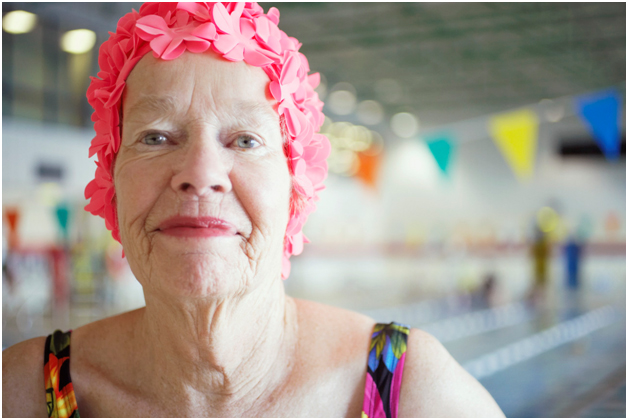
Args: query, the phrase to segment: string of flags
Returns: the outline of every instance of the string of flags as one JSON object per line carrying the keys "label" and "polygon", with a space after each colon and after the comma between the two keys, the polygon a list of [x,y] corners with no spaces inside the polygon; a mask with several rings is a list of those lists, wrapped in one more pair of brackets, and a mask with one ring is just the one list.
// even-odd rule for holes
{"label": "string of flags", "polygon": [[[487,118],[486,130],[510,167],[516,178],[521,182],[526,182],[533,177],[540,121],[538,113],[530,106],[516,110],[492,115]],[[616,88],[612,88],[592,93],[576,96],[571,100],[574,112],[582,121],[600,148],[607,160],[616,161],[620,158],[621,143],[620,122],[622,97]],[[450,128],[420,136],[420,140],[425,142],[442,174],[448,178],[452,160],[456,152],[457,136],[454,130]],[[376,174],[382,155],[359,154],[358,158],[360,166],[354,175],[371,187],[375,187]]]}

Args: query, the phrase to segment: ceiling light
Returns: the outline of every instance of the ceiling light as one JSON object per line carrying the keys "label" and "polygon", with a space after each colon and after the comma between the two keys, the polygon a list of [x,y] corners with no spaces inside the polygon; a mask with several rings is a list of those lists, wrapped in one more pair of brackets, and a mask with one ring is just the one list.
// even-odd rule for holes
{"label": "ceiling light", "polygon": [[391,119],[391,123],[390,123],[392,131],[398,136],[402,138],[409,138],[413,136],[417,133],[419,125],[417,120],[415,116],[409,113],[403,112],[394,115]]}
{"label": "ceiling light", "polygon": [[355,88],[351,83],[345,82],[339,82],[334,85],[331,90],[332,92],[335,91],[342,90],[351,92],[354,96],[357,96],[357,92]]}
{"label": "ceiling light", "polygon": [[359,166],[359,162],[356,153],[350,150],[345,149],[333,150],[328,159],[329,169],[331,172],[347,176],[351,176],[355,174]]}
{"label": "ceiling light", "polygon": [[356,113],[358,118],[362,123],[371,125],[375,125],[381,122],[384,116],[384,110],[382,106],[377,102],[373,100],[365,100],[358,104]]}
{"label": "ceiling light", "polygon": [[351,113],[355,109],[356,103],[356,99],[355,95],[351,92],[346,90],[337,90],[329,94],[327,101],[327,103],[332,112],[338,115],[347,115]]}
{"label": "ceiling light", "polygon": [[6,14],[3,18],[2,22],[4,31],[13,34],[20,34],[27,33],[33,30],[37,22],[37,17],[35,14],[20,10],[12,11]]}
{"label": "ceiling light", "polygon": [[352,138],[351,149],[357,152],[362,152],[367,150],[371,147],[372,141],[372,135],[370,130],[365,127],[361,126],[354,126],[352,132]]}
{"label": "ceiling light", "polygon": [[93,31],[86,29],[78,29],[76,30],[68,31],[61,37],[61,47],[63,51],[73,54],[80,54],[88,52],[94,47],[96,40],[96,35]]}

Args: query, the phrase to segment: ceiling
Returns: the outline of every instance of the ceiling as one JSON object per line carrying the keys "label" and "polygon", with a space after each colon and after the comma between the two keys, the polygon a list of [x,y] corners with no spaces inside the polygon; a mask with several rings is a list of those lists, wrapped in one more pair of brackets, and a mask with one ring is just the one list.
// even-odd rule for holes
{"label": "ceiling", "polygon": [[[348,82],[354,86],[359,101],[370,99],[381,101],[388,117],[403,110],[417,115],[423,127],[432,127],[535,103],[544,98],[554,98],[582,93],[615,85],[625,91],[626,61],[626,3],[261,3],[265,10],[276,5],[281,11],[280,28],[303,43],[301,51],[308,57],[311,69],[324,74],[329,90],[338,82]],[[58,27],[67,29],[88,28],[96,31],[100,43],[114,29],[118,18],[141,3],[12,3],[12,9],[22,9],[38,13],[44,21],[56,20]],[[382,79],[393,79],[401,88],[400,95],[387,101],[379,95],[376,88]],[[339,117],[329,113],[332,119],[353,121],[354,115]]]}

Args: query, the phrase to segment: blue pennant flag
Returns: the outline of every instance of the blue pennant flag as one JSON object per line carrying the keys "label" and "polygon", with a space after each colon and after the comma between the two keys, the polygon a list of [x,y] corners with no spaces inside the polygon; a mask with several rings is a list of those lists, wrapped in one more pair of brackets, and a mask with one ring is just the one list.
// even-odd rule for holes
{"label": "blue pennant flag", "polygon": [[434,157],[438,166],[445,175],[448,175],[449,164],[451,160],[453,145],[452,140],[453,136],[448,132],[442,132],[426,137],[425,140],[430,151]]}
{"label": "blue pennant flag", "polygon": [[576,112],[582,119],[588,127],[593,136],[606,157],[610,160],[616,160],[620,154],[620,144],[619,121],[618,122],[620,97],[616,89],[609,89],[592,94],[584,95],[577,97],[575,101]]}

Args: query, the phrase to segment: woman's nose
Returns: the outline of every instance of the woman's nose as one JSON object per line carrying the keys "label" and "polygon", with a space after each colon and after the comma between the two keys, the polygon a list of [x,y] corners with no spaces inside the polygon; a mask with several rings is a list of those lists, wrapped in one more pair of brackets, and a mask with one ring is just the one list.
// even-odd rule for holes
{"label": "woman's nose", "polygon": [[214,192],[219,193],[226,193],[233,189],[229,175],[233,163],[224,147],[216,139],[204,139],[191,140],[191,144],[183,150],[182,160],[176,165],[179,169],[172,179],[172,188],[178,193],[187,196],[191,195],[200,197],[209,195]]}

